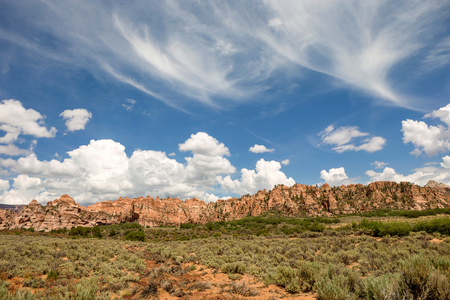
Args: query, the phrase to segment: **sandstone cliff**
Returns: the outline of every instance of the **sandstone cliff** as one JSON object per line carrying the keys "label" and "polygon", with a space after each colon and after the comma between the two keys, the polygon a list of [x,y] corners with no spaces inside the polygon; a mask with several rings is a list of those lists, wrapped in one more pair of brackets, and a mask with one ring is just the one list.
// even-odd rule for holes
{"label": "sandstone cliff", "polygon": [[404,182],[400,183],[386,182],[372,182],[367,186],[360,184],[335,187],[330,187],[327,183],[319,187],[297,184],[291,187],[279,185],[270,191],[263,190],[251,195],[208,203],[195,198],[183,201],[177,198],[154,198],[149,197],[129,198],[100,202],[86,208],[78,204],[67,195],[43,205],[34,200],[19,212],[0,210],[0,229],[29,228],[47,231],[60,228],[70,228],[74,226],[90,226],[112,224],[135,221],[145,226],[172,225],[177,225],[181,223],[202,223],[233,220],[249,216],[256,216],[268,210],[279,210],[293,216],[327,216],[365,212],[384,208],[417,210],[450,207],[450,187],[422,187]]}

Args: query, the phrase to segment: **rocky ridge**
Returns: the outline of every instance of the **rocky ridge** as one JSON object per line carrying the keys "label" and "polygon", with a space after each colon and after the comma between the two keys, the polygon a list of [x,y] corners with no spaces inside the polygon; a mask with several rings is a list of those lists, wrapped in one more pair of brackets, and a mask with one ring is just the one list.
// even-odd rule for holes
{"label": "rocky ridge", "polygon": [[371,183],[367,185],[357,184],[343,185],[339,187],[330,187],[327,183],[320,187],[297,184],[291,187],[280,185],[276,186],[270,191],[262,190],[253,195],[245,195],[239,198],[234,198],[207,203],[196,198],[183,201],[177,198],[142,197],[134,198],[120,198],[114,201],[104,201],[85,207],[78,204],[68,195],[64,195],[60,198],[49,202],[45,206],[40,204],[35,200],[18,212],[0,209],[0,229],[30,228],[47,231],[62,228],[70,228],[74,226],[89,226],[113,224],[124,222],[137,222],[144,226],[173,225],[178,225],[182,223],[202,223],[233,220],[249,216],[256,216],[268,210],[279,210],[293,216],[330,216],[340,214],[348,214],[365,212],[384,208],[416,210],[450,207],[450,188],[438,186],[434,187],[422,187],[406,182],[399,183],[384,181]]}

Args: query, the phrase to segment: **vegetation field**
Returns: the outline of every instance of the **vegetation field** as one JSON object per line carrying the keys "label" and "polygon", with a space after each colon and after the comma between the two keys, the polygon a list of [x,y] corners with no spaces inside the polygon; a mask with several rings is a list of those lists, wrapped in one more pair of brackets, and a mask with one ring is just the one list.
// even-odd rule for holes
{"label": "vegetation field", "polygon": [[239,220],[198,225],[182,224],[177,227],[144,228],[135,222],[101,227],[62,229],[47,234],[30,230],[5,231],[0,233],[0,299],[177,299],[276,299],[287,298],[310,299],[450,299],[450,219],[446,211],[425,211],[417,215],[399,212],[385,211],[335,218],[292,218],[275,211],[256,217],[249,217]]}

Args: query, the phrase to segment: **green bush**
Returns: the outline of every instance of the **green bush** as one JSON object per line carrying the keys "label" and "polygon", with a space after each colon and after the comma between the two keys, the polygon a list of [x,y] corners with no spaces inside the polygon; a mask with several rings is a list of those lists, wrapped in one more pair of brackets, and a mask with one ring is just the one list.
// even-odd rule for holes
{"label": "green bush", "polygon": [[51,270],[47,275],[47,280],[56,280],[58,277],[58,272],[56,271]]}
{"label": "green bush", "polygon": [[188,223],[183,223],[181,224],[180,225],[180,229],[188,229],[196,227],[194,224]]}
{"label": "green bush", "polygon": [[76,227],[72,227],[69,232],[69,235],[74,236],[81,236],[85,237],[91,234],[92,230],[92,228],[90,227],[85,227],[80,226]]}
{"label": "green bush", "polygon": [[414,231],[425,231],[429,233],[439,232],[439,233],[447,235],[450,235],[450,218],[438,218],[430,220],[422,221],[421,221],[415,224],[413,228]]}
{"label": "green bush", "polygon": [[132,231],[130,230],[126,232],[124,236],[125,240],[136,241],[145,241],[145,234],[143,230],[136,231]]}
{"label": "green bush", "polygon": [[102,234],[101,230],[99,226],[94,226],[92,229],[92,236],[98,238],[102,238]]}
{"label": "green bush", "polygon": [[401,237],[409,235],[412,229],[410,224],[409,223],[401,222],[392,222],[388,223],[384,223],[380,226],[378,236],[384,236],[388,235],[393,236],[397,236]]}

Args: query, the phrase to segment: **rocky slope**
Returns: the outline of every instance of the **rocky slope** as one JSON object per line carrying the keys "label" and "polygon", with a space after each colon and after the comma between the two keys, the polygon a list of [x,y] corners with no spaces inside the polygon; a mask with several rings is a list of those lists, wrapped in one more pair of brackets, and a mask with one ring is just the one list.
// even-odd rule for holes
{"label": "rocky slope", "polygon": [[269,210],[280,210],[290,215],[315,216],[329,216],[339,214],[346,214],[357,213],[385,208],[419,210],[437,208],[450,207],[450,187],[422,187],[408,183],[384,182],[372,182],[366,186],[360,184],[336,187],[330,187],[327,183],[319,187],[297,184],[291,187],[279,185],[270,191],[262,190],[253,195],[246,195],[239,198],[234,198],[207,203],[195,198],[183,201],[177,198],[154,198],[149,197],[129,198],[100,202],[86,208],[78,204],[67,195],[43,205],[34,200],[19,212],[0,210],[0,229],[29,228],[47,231],[60,228],[70,228],[74,226],[90,226],[112,224],[135,221],[145,226],[172,225],[177,225],[181,223],[203,223],[242,218],[249,215],[255,216]]}

